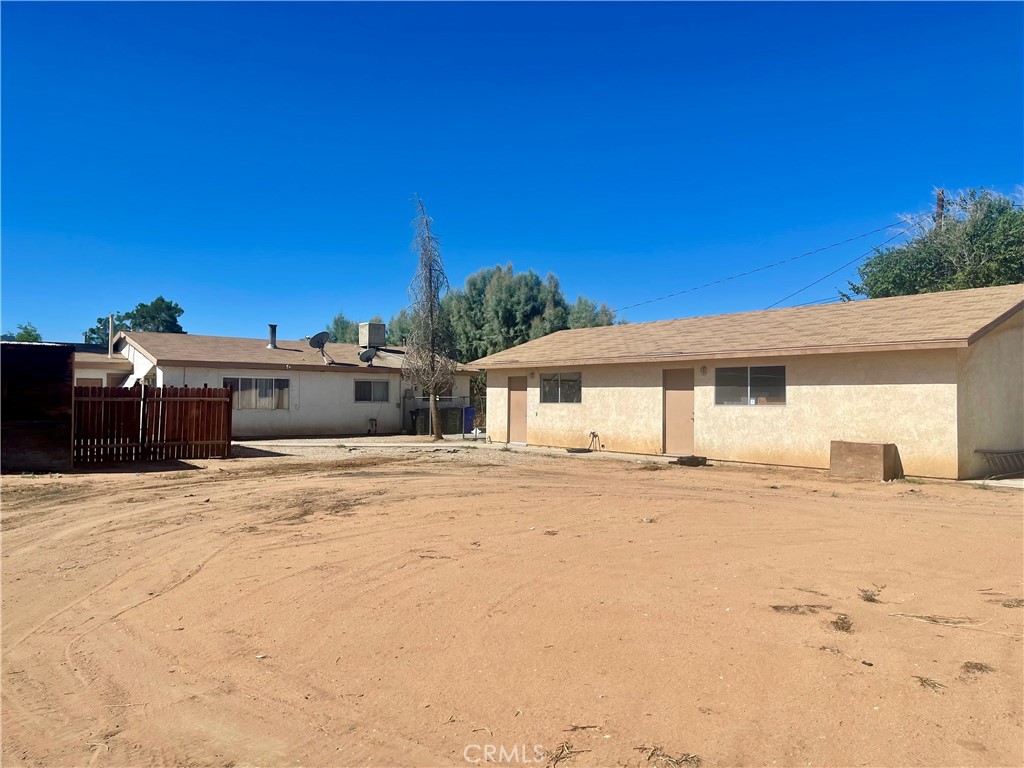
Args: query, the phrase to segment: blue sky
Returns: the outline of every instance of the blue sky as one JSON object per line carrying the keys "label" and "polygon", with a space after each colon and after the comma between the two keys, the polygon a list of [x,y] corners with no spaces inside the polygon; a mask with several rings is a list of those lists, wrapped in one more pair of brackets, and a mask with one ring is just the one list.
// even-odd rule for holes
{"label": "blue sky", "polygon": [[[882,226],[933,205],[933,188],[987,187],[1012,194],[1024,175],[1024,5],[1019,3],[695,4],[538,4],[4,3],[2,33],[2,329],[32,320],[49,340],[77,340],[95,318],[163,295],[184,306],[183,327],[191,332],[258,337],[275,321],[283,338],[310,335],[341,309],[349,318],[388,317],[407,303],[413,193],[423,196],[442,239],[445,263],[453,286],[481,267],[511,262],[517,270],[555,271],[570,301],[581,293],[620,308],[797,254]],[[750,277],[623,312],[632,321],[762,308],[884,241],[884,233]],[[788,301],[792,304],[832,296],[854,272],[849,269]]]}

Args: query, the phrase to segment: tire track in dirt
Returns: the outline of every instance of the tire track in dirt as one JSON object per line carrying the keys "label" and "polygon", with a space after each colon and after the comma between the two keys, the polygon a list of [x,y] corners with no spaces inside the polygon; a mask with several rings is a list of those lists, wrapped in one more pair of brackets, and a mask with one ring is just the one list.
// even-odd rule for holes
{"label": "tire track in dirt", "polygon": [[[382,470],[372,461],[324,473],[320,463],[267,461],[196,482],[195,476],[70,478],[78,496],[71,516],[51,515],[4,533],[4,648],[5,674],[5,759],[22,764],[250,764],[369,765],[461,763],[463,746],[481,742],[556,745],[572,722],[600,726],[570,738],[592,751],[576,756],[573,765],[638,764],[637,744],[662,744],[668,753],[695,752],[720,765],[758,762],[1011,764],[1019,758],[1019,642],[890,619],[886,608],[861,602],[855,589],[878,582],[909,612],[976,612],[982,587],[1020,593],[1013,577],[1020,541],[1020,497],[928,484],[922,496],[900,496],[906,487],[833,483],[815,474],[675,469],[637,471],[631,464],[522,457],[509,465],[428,455]],[[853,617],[854,634],[838,635],[823,616],[777,615],[768,607],[795,585],[828,593],[827,601],[790,591],[793,602],[825,602]],[[966,658],[996,669],[970,685],[953,682]],[[44,588],[56,564],[87,562],[52,590]],[[943,695],[921,689],[913,674],[941,681]],[[34,614],[55,616],[35,634],[23,635]],[[1012,629],[1021,611],[999,608],[999,619]]]}

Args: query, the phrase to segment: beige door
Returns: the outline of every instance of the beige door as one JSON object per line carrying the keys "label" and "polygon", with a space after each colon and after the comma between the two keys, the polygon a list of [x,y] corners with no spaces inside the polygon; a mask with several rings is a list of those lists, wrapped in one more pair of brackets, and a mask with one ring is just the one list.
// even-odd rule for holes
{"label": "beige door", "polygon": [[673,369],[663,371],[664,412],[664,453],[675,455],[692,455],[694,450],[694,369]]}
{"label": "beige door", "polygon": [[509,400],[508,405],[508,443],[526,443],[527,439],[526,421],[527,415],[527,377],[509,377],[508,382]]}

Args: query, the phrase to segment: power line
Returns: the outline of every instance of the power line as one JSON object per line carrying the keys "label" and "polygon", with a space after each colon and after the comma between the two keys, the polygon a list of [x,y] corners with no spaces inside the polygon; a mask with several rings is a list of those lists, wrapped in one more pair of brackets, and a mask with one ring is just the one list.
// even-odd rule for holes
{"label": "power line", "polygon": [[[799,255],[696,286],[648,300],[614,309],[616,313],[626,310],[654,303],[717,285],[779,266],[864,238],[906,223],[902,220],[846,239],[835,243],[817,248]],[[931,214],[923,214],[919,219]],[[889,242],[896,237],[885,242]]]}
{"label": "power line", "polygon": [[[905,234],[904,232],[899,232],[868,251],[825,275],[815,280],[794,292],[767,306],[765,309],[770,309],[797,295],[861,260],[871,255],[879,248],[897,239]],[[927,213],[920,216],[908,223],[912,224],[932,214]]]}
{"label": "power line", "polygon": [[795,307],[811,306],[818,304],[833,303],[843,300],[838,296],[830,296],[828,297],[802,303],[791,306]]}

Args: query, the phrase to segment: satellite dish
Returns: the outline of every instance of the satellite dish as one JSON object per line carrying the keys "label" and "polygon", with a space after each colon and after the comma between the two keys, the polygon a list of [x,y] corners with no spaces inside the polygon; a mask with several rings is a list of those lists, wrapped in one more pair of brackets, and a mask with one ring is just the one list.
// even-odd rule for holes
{"label": "satellite dish", "polygon": [[323,358],[325,366],[334,362],[324,349],[329,339],[329,331],[322,331],[309,338],[309,346],[319,351]]}
{"label": "satellite dish", "polygon": [[309,346],[322,351],[329,339],[329,331],[322,331],[309,338]]}
{"label": "satellite dish", "polygon": [[361,362],[369,363],[373,360],[376,355],[378,350],[374,347],[370,347],[360,352],[358,357]]}

